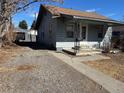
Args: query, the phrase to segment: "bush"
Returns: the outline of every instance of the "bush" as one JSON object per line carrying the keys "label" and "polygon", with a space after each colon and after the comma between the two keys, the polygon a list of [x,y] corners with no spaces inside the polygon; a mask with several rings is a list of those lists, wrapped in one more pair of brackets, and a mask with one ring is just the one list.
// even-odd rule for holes
{"label": "bush", "polygon": [[2,47],[7,46],[12,46],[16,44],[12,43],[16,40],[16,35],[13,31],[14,29],[15,28],[11,27],[10,26],[9,31],[5,32],[4,36],[2,38]]}

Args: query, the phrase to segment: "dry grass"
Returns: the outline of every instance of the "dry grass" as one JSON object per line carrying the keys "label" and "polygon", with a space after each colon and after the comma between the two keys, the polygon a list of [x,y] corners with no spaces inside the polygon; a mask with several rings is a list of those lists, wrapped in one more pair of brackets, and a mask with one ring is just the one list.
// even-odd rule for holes
{"label": "dry grass", "polygon": [[9,72],[17,70],[15,69],[17,68],[12,68],[4,67],[0,67],[0,73],[5,72]]}
{"label": "dry grass", "polygon": [[106,56],[112,57],[110,58],[112,59],[104,60],[100,60],[89,62],[84,63],[98,70],[102,71],[102,72],[111,76],[116,79],[121,81],[124,82],[124,54],[122,53],[118,54],[114,55],[116,54],[107,54]]}
{"label": "dry grass", "polygon": [[17,46],[12,47],[14,46],[7,46],[3,48],[0,48],[0,73],[5,72],[20,71],[25,71],[23,70],[28,71],[26,70],[31,70],[37,66],[31,65],[22,65],[15,67],[7,67],[1,65],[4,64],[8,62],[10,61],[8,60],[11,60],[13,58],[17,57],[17,56],[22,54],[24,51],[29,51],[24,49],[26,48],[24,48]]}
{"label": "dry grass", "polygon": [[28,71],[32,70],[38,66],[35,65],[19,65],[21,66],[13,67],[5,67],[1,66],[0,69],[0,73],[8,72],[19,71]]}
{"label": "dry grass", "polygon": [[38,67],[35,65],[20,65],[22,66],[18,66],[16,69],[19,71],[26,71],[33,70],[31,69]]}
{"label": "dry grass", "polygon": [[0,48],[0,64],[2,64],[8,62],[11,58],[15,57],[21,53],[22,51],[23,53],[23,48],[19,47],[20,46],[13,47],[7,46],[9,47]]}

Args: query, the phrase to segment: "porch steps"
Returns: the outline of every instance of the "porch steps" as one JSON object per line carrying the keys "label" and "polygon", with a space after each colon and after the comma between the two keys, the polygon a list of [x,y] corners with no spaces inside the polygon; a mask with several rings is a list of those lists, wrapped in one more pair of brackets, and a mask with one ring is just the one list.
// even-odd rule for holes
{"label": "porch steps", "polygon": [[100,54],[101,52],[101,50],[95,50],[87,49],[83,49],[79,50],[76,54],[74,50],[75,49],[63,49],[64,52],[74,55],[79,56],[85,56],[89,55]]}
{"label": "porch steps", "polygon": [[102,51],[94,50],[81,50],[75,55],[78,56],[85,55],[83,56],[88,55],[100,54],[101,52]]}

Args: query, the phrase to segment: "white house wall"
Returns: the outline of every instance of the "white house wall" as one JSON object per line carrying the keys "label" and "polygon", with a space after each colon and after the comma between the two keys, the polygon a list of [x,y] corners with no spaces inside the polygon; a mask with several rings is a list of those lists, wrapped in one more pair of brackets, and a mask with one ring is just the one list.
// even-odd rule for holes
{"label": "white house wall", "polygon": [[82,41],[81,40],[80,45],[82,48],[87,48],[85,49],[89,48],[91,49],[94,48],[99,48],[100,47],[100,43],[97,41],[91,41],[93,42],[89,41]]}

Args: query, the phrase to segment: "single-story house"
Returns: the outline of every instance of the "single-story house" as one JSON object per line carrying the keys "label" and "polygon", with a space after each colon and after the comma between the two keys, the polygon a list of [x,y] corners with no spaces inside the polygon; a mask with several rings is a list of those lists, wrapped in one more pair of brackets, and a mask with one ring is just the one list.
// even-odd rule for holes
{"label": "single-story house", "polygon": [[31,42],[36,42],[37,32],[36,30],[31,29],[27,31],[27,33],[28,37]]}
{"label": "single-story house", "polygon": [[95,49],[99,48],[105,44],[103,43],[109,43],[112,35],[112,27],[115,26],[124,25],[124,23],[122,23],[118,21],[116,21],[102,15],[98,14],[94,12],[84,12],[76,10],[63,8],[57,7],[58,6],[41,5],[39,13],[37,20],[35,29],[38,31],[37,42],[53,47],[57,49],[71,49],[77,47],[86,48]]}
{"label": "single-story house", "polygon": [[14,31],[16,38],[15,42],[16,41],[17,42],[21,40],[25,40],[25,34],[27,30],[26,30],[19,28],[15,28]]}
{"label": "single-story house", "polygon": [[37,36],[37,31],[32,29],[30,29],[27,33],[33,36]]}
{"label": "single-story house", "polygon": [[37,31],[35,30],[31,30],[18,28],[15,28],[14,31],[16,38],[16,42],[36,42]]}

